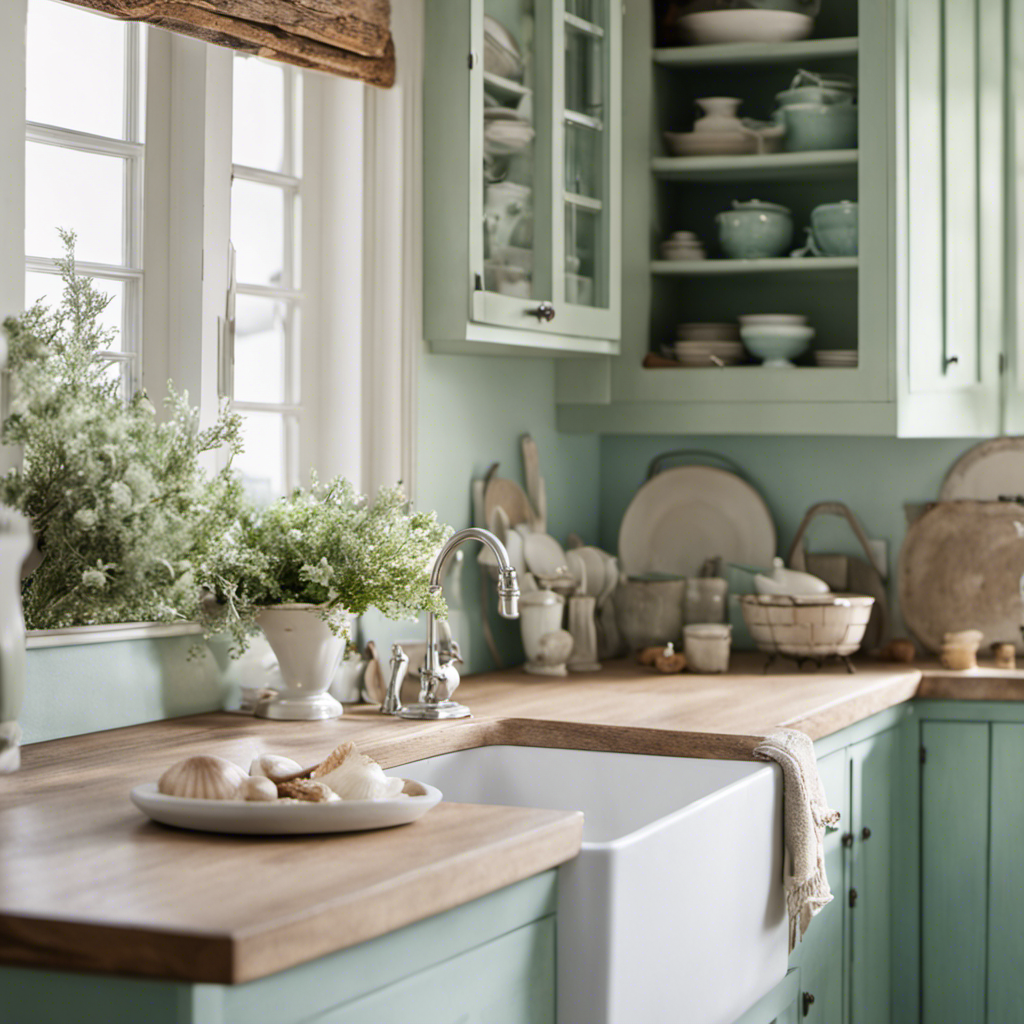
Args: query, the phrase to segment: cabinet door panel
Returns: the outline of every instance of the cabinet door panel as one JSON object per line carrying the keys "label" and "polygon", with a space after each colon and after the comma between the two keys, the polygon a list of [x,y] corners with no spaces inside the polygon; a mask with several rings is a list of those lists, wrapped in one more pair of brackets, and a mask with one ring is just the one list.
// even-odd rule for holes
{"label": "cabinet door panel", "polygon": [[1021,799],[1021,781],[1024,777],[1024,724],[993,724],[992,729],[991,830],[988,950],[988,1023],[995,1024],[1012,1021],[1024,1021],[1024,985],[1021,978],[1021,966],[1024,962],[1024,864],[1020,858],[1024,846],[1024,803]]}
{"label": "cabinet door panel", "polygon": [[434,1024],[555,1024],[555,918],[550,916],[395,984],[320,1015],[307,1024],[408,1024],[414,1020]]}
{"label": "cabinet door panel", "polygon": [[838,830],[825,834],[825,857],[826,873],[835,898],[812,921],[804,938],[791,957],[791,965],[801,967],[801,989],[815,997],[806,1017],[807,1024],[843,1024],[846,1018],[844,991],[845,939],[844,928],[844,910],[847,895],[842,834],[850,829],[847,750],[841,749],[821,759],[817,764],[830,806],[840,810],[841,820]]}
{"label": "cabinet door panel", "polygon": [[987,723],[923,722],[921,739],[927,755],[922,770],[922,1019],[930,1024],[983,1024],[985,1018],[988,891],[989,777],[989,727]]}
{"label": "cabinet door panel", "polygon": [[853,844],[852,884],[858,891],[858,900],[851,912],[851,1021],[855,1024],[886,1024],[891,1018],[892,981],[891,976],[891,892],[893,836],[893,797],[894,773],[898,766],[899,737],[894,729],[857,744],[850,750],[852,791],[851,795]]}

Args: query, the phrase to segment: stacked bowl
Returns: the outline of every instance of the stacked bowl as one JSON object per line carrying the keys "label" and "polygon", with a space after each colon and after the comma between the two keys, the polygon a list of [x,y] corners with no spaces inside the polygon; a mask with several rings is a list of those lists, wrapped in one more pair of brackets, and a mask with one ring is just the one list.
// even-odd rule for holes
{"label": "stacked bowl", "polygon": [[806,350],[815,334],[814,328],[808,326],[806,316],[794,314],[754,314],[740,317],[740,333],[746,350],[768,368],[783,368],[794,367],[792,361]]}
{"label": "stacked bowl", "polygon": [[743,362],[746,353],[740,339],[736,323],[685,323],[677,326],[677,340],[674,347],[675,358],[684,366],[693,368],[736,365]]}
{"label": "stacked bowl", "polygon": [[707,256],[706,250],[696,234],[689,231],[674,231],[669,239],[662,242],[660,248],[662,258],[667,261],[686,260],[705,260]]}
{"label": "stacked bowl", "polygon": [[858,349],[837,349],[835,350],[819,350],[814,353],[814,358],[817,366],[827,368],[856,368],[858,364]]}

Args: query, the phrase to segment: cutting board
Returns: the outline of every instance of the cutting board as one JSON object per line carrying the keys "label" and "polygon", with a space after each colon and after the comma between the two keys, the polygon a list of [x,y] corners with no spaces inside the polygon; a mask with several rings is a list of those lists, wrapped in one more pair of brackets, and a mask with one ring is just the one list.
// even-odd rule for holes
{"label": "cutting board", "polygon": [[984,633],[982,649],[995,642],[1014,642],[1019,655],[1024,652],[1020,628],[1022,621],[1021,578],[1024,573],[1024,507],[1014,503],[961,501],[937,504],[926,512],[908,529],[900,555],[899,591],[903,617],[908,628],[927,650],[939,651],[944,633],[974,628]]}

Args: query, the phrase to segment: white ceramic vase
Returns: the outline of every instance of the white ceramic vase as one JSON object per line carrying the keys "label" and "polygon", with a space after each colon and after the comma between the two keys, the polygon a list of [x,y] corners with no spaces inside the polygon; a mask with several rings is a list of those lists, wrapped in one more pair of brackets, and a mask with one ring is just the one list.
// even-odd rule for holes
{"label": "white ceramic vase", "polygon": [[336,718],[343,713],[342,704],[327,692],[332,681],[345,646],[345,639],[335,636],[319,614],[316,606],[308,604],[284,604],[263,608],[256,619],[278,659],[282,683],[276,694],[259,701],[254,712],[256,716],[281,720],[315,720]]}
{"label": "white ceramic vase", "polygon": [[742,101],[738,98],[728,97],[705,97],[695,100],[696,105],[702,112],[702,116],[695,120],[694,132],[732,132],[743,133],[746,129],[737,114]]}

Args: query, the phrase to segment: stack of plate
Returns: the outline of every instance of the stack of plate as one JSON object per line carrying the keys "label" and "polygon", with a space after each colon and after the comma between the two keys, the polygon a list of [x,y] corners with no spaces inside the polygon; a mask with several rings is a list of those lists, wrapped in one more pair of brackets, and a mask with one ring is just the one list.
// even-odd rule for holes
{"label": "stack of plate", "polygon": [[707,258],[707,253],[697,235],[689,231],[675,231],[670,238],[661,243],[661,254],[663,259],[668,261],[681,260],[703,260]]}
{"label": "stack of plate", "polygon": [[858,364],[858,351],[854,349],[845,350],[839,349],[837,350],[819,350],[814,352],[814,358],[817,366],[831,368],[856,368]]}
{"label": "stack of plate", "polygon": [[746,355],[736,323],[686,323],[677,326],[677,340],[674,347],[675,358],[685,367],[731,366],[741,363]]}

